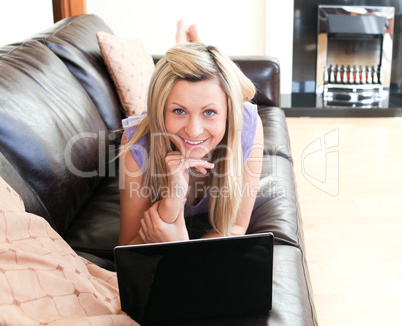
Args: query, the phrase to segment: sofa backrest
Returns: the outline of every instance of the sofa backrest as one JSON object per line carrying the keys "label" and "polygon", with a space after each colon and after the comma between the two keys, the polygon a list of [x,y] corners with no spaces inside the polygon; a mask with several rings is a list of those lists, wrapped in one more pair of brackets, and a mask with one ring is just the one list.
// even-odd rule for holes
{"label": "sofa backrest", "polygon": [[88,15],[65,20],[50,29],[24,42],[11,45],[0,48],[0,174],[21,196],[28,212],[44,216],[61,235],[65,233],[77,213],[81,209],[103,177],[107,172],[108,162],[114,153],[115,145],[109,131],[119,128],[122,112],[111,80],[103,63],[95,35],[98,30],[111,31],[97,16]]}
{"label": "sofa backrest", "polygon": [[123,114],[119,100],[112,81],[103,60],[96,36],[97,32],[113,33],[111,29],[106,25],[102,19],[95,15],[82,15],[67,18],[57,23],[50,28],[32,37],[32,38],[41,42],[45,45],[60,58],[74,76],[84,88],[95,105],[108,129],[113,130],[120,128]]}
{"label": "sofa backrest", "polygon": [[256,93],[255,97],[252,101],[260,106],[280,107],[280,67],[279,62],[276,58],[270,57],[244,56],[246,57],[233,57],[231,58],[255,85],[256,87]]}

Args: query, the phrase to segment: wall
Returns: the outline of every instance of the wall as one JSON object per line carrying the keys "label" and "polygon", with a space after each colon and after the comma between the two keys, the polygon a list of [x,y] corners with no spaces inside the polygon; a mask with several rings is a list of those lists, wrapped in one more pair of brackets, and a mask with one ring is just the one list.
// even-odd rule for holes
{"label": "wall", "polygon": [[[219,46],[229,55],[233,56],[246,55],[264,55],[278,57],[281,67],[281,93],[291,93],[292,77],[292,68],[293,0],[204,0],[200,1],[188,0],[87,0],[87,12],[97,14],[110,26],[116,35],[128,38],[141,38],[151,54],[162,54],[169,48],[174,45],[175,39],[176,22],[182,17],[196,24],[201,28],[203,41],[208,44]],[[52,0],[0,0],[0,46],[22,40],[53,25]]]}
{"label": "wall", "polygon": [[34,33],[39,32],[47,28],[53,24],[53,15],[52,0],[17,0],[19,1],[11,0],[0,0],[0,46],[20,41],[33,35]]}
{"label": "wall", "polygon": [[281,93],[291,93],[292,63],[293,0],[205,0],[201,1],[175,0],[164,1],[160,0],[87,0],[87,11],[98,15],[104,19],[116,35],[128,38],[138,38],[142,40],[151,54],[162,54],[169,48],[174,45],[175,40],[176,22],[182,18],[198,25],[201,31],[203,43],[219,46],[230,56],[249,55],[262,55],[275,56],[280,60],[281,68]]}

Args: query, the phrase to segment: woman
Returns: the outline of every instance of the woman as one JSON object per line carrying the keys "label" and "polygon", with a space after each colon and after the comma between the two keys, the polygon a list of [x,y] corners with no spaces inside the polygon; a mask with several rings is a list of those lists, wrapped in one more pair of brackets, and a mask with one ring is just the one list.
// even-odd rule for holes
{"label": "woman", "polygon": [[120,244],[131,244],[185,240],[189,238],[184,219],[208,211],[212,229],[202,237],[213,237],[245,234],[248,226],[255,199],[262,163],[263,139],[262,124],[255,105],[248,103],[255,93],[253,84],[228,57],[216,48],[199,43],[183,42],[183,38],[199,41],[193,26],[188,33],[179,21],[176,46],[169,50],[157,64],[149,86],[146,114],[140,117],[133,117],[123,120],[124,133],[122,138],[121,167],[121,215]]}

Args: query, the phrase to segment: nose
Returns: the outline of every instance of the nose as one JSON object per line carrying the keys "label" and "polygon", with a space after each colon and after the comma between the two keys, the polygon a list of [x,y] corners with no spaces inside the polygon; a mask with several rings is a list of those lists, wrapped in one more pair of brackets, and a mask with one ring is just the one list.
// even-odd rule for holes
{"label": "nose", "polygon": [[202,123],[197,117],[192,117],[186,122],[188,122],[186,126],[185,127],[185,131],[186,133],[189,137],[194,139],[195,138],[202,134],[204,130]]}

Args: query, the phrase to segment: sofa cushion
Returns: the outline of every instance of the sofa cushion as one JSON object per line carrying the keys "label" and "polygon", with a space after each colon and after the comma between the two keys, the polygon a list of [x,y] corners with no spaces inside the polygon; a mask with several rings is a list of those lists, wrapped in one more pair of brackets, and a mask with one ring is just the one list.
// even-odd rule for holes
{"label": "sofa cushion", "polygon": [[121,102],[127,116],[137,116],[146,110],[146,101],[148,86],[155,66],[152,58],[141,41],[137,39],[130,40],[107,33],[102,32],[98,32],[97,36],[101,52],[109,72],[113,80]]}
{"label": "sofa cushion", "polygon": [[264,154],[280,156],[292,162],[290,143],[288,131],[285,115],[282,109],[275,107],[259,106],[259,110],[258,112],[260,117],[263,122],[264,142]]}
{"label": "sofa cushion", "polygon": [[92,197],[79,213],[67,232],[64,237],[74,250],[98,256],[106,259],[113,260],[113,248],[118,245],[120,222],[120,206],[119,183],[119,177],[108,176],[104,178],[97,188],[94,192]]}
{"label": "sofa cushion", "polygon": [[121,121],[123,114],[113,83],[107,71],[97,42],[96,33],[100,31],[112,33],[111,29],[106,25],[102,19],[94,15],[81,15],[67,18],[57,23],[50,28],[34,36],[33,38],[43,43],[60,58],[85,89],[99,112],[105,124],[109,130],[115,130],[121,127]]}
{"label": "sofa cushion", "polygon": [[[106,127],[93,103],[85,91],[59,58],[42,43],[35,41],[29,41],[18,45],[0,48],[0,79],[1,99],[0,122],[0,148],[4,157],[25,182],[37,201],[27,200],[29,212],[47,212],[47,216],[53,221],[57,231],[63,235],[73,219],[88,199],[100,180],[99,174],[109,156],[107,151],[111,144]],[[14,182],[19,183],[17,178]]]}
{"label": "sofa cushion", "polygon": [[299,247],[303,244],[301,222],[301,218],[300,214],[293,170],[293,160],[291,155],[289,139],[285,115],[281,109],[274,107],[265,107],[259,107],[259,114],[263,122],[264,140],[264,151],[262,171],[259,185],[259,189],[247,233],[274,232],[276,243],[284,243]]}
{"label": "sofa cushion", "polygon": [[303,236],[301,226],[301,218],[299,210],[292,163],[280,156],[264,156],[264,161],[262,171],[262,175],[259,184],[259,190],[251,218],[249,227],[247,232],[251,233],[274,232],[276,243],[280,242],[296,246],[301,246],[303,242]]}

